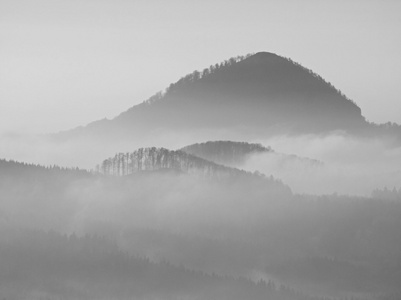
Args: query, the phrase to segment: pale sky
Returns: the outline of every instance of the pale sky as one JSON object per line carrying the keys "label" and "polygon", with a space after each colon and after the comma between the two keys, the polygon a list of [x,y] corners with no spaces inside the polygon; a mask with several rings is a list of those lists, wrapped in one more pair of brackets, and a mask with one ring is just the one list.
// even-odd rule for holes
{"label": "pale sky", "polygon": [[69,129],[104,117],[111,118],[132,106],[143,101],[195,69],[201,70],[210,65],[237,55],[265,51],[288,57],[311,69],[333,84],[358,104],[369,121],[380,122],[391,121],[401,123],[401,1],[385,1],[353,0],[343,1],[305,0],[301,1],[247,0],[182,1],[118,0],[0,0],[0,132],[43,133]]}

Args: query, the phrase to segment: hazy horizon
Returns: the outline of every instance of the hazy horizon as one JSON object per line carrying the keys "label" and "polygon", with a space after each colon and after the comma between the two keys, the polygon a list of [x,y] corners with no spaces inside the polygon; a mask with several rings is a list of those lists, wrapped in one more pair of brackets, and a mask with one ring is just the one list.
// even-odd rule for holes
{"label": "hazy horizon", "polygon": [[174,1],[165,2],[153,1],[141,2],[113,1],[17,1],[3,0],[0,5],[0,98],[2,108],[0,112],[0,134],[21,133],[47,133],[70,129],[105,117],[112,118],[136,104],[140,103],[186,74],[237,55],[266,51],[290,58],[319,74],[358,104],[367,120],[379,123],[391,121],[401,123],[400,88],[397,80],[401,75],[401,44],[398,39],[401,29],[398,13],[401,3],[396,1],[332,1],[328,2],[308,1],[254,1],[246,4],[239,1],[188,2]]}

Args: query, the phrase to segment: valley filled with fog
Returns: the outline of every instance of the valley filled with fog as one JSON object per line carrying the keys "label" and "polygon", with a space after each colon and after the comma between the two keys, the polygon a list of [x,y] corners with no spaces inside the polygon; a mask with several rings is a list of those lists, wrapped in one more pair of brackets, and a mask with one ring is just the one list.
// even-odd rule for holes
{"label": "valley filled with fog", "polygon": [[183,77],[163,91],[109,120],[103,119],[67,131],[42,135],[1,135],[0,141],[0,299],[234,299],[284,299],[288,300],[367,299],[396,300],[401,296],[401,126],[394,123],[378,124],[367,121],[358,105],[314,72],[288,59],[266,51],[227,60]]}

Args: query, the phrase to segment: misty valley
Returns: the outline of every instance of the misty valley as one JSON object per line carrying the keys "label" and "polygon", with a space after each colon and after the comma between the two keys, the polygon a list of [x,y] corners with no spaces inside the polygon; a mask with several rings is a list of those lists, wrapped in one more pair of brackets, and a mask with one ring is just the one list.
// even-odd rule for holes
{"label": "misty valley", "polygon": [[183,77],[163,91],[111,119],[100,120],[66,131],[38,136],[0,136],[0,299],[78,299],[203,300],[220,299],[241,300],[264,299],[293,300],[393,300],[401,298],[401,126],[395,123],[377,124],[366,120],[357,104],[317,74],[290,59],[266,52],[261,52],[227,60]]}

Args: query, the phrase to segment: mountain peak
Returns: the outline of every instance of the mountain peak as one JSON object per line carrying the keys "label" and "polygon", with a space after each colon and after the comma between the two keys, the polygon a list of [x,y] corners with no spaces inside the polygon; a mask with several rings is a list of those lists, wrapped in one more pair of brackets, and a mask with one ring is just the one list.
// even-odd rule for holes
{"label": "mountain peak", "polygon": [[365,121],[361,114],[360,108],[332,85],[310,70],[288,59],[269,52],[259,52],[255,54],[232,58],[219,64],[212,65],[201,72],[197,71],[183,77],[175,83],[170,85],[164,93],[160,93],[152,97],[141,105],[135,106],[115,120],[129,123],[139,119],[148,126],[155,127],[204,127],[210,126],[215,128],[240,127],[258,128],[279,125],[296,131],[315,132],[338,130],[345,130],[363,125]]}
{"label": "mountain peak", "polygon": [[250,61],[261,63],[262,62],[271,62],[269,63],[279,62],[285,60],[285,58],[274,53],[268,52],[262,51],[264,52],[258,52],[248,57],[247,60]]}
{"label": "mountain peak", "polygon": [[163,93],[158,93],[139,105],[135,105],[112,120],[93,123],[79,130],[78,134],[93,135],[108,135],[123,136],[127,134],[143,135],[156,130],[200,130],[209,129],[233,132],[242,132],[246,135],[237,137],[242,139],[250,133],[280,131],[275,133],[321,133],[335,131],[355,132],[367,125],[359,107],[337,89],[314,72],[287,58],[268,52],[259,52],[243,56],[233,57],[221,63],[212,65],[202,71],[196,71],[183,77],[171,85]]}

